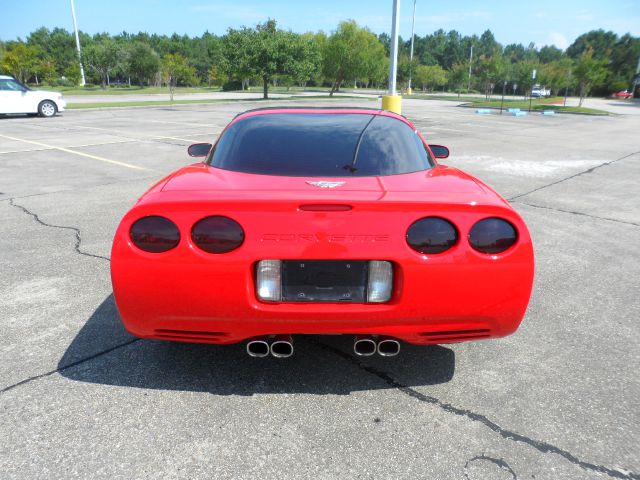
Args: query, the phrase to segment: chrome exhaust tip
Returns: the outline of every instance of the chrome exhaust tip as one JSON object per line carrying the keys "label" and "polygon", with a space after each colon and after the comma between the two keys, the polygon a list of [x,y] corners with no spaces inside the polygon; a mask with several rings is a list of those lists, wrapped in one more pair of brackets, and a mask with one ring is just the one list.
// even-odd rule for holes
{"label": "chrome exhaust tip", "polygon": [[269,355],[270,351],[270,347],[268,342],[264,339],[259,339],[257,340],[253,340],[248,342],[246,346],[246,351],[249,356],[259,358],[263,358]]}
{"label": "chrome exhaust tip", "polygon": [[271,344],[270,351],[272,356],[276,358],[288,358],[292,356],[294,350],[291,335],[279,335]]}
{"label": "chrome exhaust tip", "polygon": [[356,336],[354,343],[353,349],[355,354],[359,356],[371,356],[375,354],[377,349],[377,345],[375,340],[370,336]]}
{"label": "chrome exhaust tip", "polygon": [[400,351],[400,342],[394,339],[383,339],[378,342],[377,347],[377,353],[382,356],[389,357],[398,355]]}

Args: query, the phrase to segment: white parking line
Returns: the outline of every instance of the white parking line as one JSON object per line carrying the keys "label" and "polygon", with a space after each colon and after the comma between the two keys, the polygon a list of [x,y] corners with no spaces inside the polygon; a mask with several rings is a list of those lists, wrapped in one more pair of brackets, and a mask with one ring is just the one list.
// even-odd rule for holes
{"label": "white parking line", "polygon": [[[104,142],[85,144],[65,146],[60,148],[68,148],[66,149],[100,146],[113,145],[117,144],[130,143],[138,140],[130,139],[132,140],[124,140],[109,142]],[[38,148],[18,150],[0,151],[0,155],[6,154],[10,154],[23,153],[45,151],[52,150],[52,148],[46,148]]]}
{"label": "white parking line", "polygon": [[131,164],[89,154],[68,149],[68,148],[54,146],[34,141],[13,137],[0,134],[0,137],[16,141],[39,146],[49,149],[56,150],[96,160],[103,162],[121,166],[124,167],[137,170],[154,171],[155,170]]}
{"label": "white parking line", "polygon": [[150,120],[151,123],[169,124],[184,125],[192,126],[209,127],[219,128],[221,124],[208,124],[200,123],[184,122],[168,121],[154,120]]}
{"label": "white parking line", "polygon": [[[132,136],[131,132],[124,132],[107,128],[81,125],[70,124],[70,126],[74,128],[95,130],[104,131],[117,136],[123,136],[134,140],[143,141],[162,139],[172,139],[187,142],[191,142],[192,140],[185,138],[170,136],[163,136],[141,137],[143,136],[136,137]],[[220,132],[207,133],[187,134],[182,137],[213,136]],[[166,122],[152,121],[158,123],[180,123],[178,122]]]}

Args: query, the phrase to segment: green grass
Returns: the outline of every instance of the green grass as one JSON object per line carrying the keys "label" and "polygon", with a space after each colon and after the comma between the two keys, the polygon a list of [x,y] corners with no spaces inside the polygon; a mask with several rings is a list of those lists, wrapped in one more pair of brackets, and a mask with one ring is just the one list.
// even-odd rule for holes
{"label": "green grass", "polygon": [[480,101],[484,100],[485,96],[475,95],[468,95],[462,94],[459,99],[457,95],[450,95],[428,94],[415,94],[410,95],[403,95],[403,98],[411,99],[432,100],[437,100],[458,101],[456,102],[465,101]]}
{"label": "green grass", "polygon": [[[105,108],[139,107],[154,106],[173,106],[191,104],[227,103],[234,102],[256,102],[265,101],[261,98],[248,98],[244,99],[211,99],[189,100],[175,100],[172,102],[168,100],[133,101],[113,102],[68,103],[66,108],[71,110],[80,109]],[[338,101],[345,98],[356,98],[361,99],[361,97],[353,96],[348,96],[330,97],[327,95],[307,96],[302,97],[294,96],[286,98],[270,98],[266,101],[285,101],[292,100],[301,101],[321,99],[326,100],[334,100]],[[374,102],[377,99],[369,99]]]}
{"label": "green grass", "polygon": [[[563,101],[562,96],[542,99],[533,99],[531,102],[531,109],[537,111],[548,110],[552,110],[560,112],[577,113],[582,113],[594,115],[609,115],[609,113],[602,110],[583,107],[565,106],[555,104]],[[519,108],[523,110],[528,110],[530,104],[529,100],[504,100],[503,109],[512,108]],[[500,108],[501,104],[501,100],[492,100],[490,101],[482,100],[471,102],[470,106],[481,108]]]}
{"label": "green grass", "polygon": [[[111,87],[103,90],[100,86],[92,86],[90,87],[42,87],[42,89],[59,91],[66,95],[115,95],[142,94],[164,94],[169,95],[169,89],[166,87],[141,87],[137,86],[127,87]],[[174,90],[176,94],[187,93],[208,93],[221,91],[220,87],[178,87]]]}

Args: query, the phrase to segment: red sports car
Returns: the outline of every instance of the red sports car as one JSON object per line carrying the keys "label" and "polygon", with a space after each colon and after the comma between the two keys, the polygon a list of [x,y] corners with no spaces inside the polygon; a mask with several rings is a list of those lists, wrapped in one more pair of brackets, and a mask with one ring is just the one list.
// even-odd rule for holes
{"label": "red sports car", "polygon": [[622,98],[626,99],[634,97],[632,96],[634,95],[630,92],[626,90],[622,90],[622,91],[615,92],[612,96],[615,98]]}
{"label": "red sports car", "polygon": [[248,111],[235,117],[214,144],[190,145],[189,154],[206,159],[172,173],[147,191],[121,221],[114,238],[111,267],[115,299],[124,325],[135,337],[224,344],[246,341],[249,355],[287,357],[293,353],[292,334],[353,334],[356,355],[397,355],[401,341],[417,344],[439,344],[506,336],[516,331],[525,313],[532,288],[534,261],[532,243],[527,227],[516,211],[490,187],[462,171],[436,163],[436,158],[447,158],[447,147],[427,144],[407,118],[382,110],[347,108],[271,108]]}

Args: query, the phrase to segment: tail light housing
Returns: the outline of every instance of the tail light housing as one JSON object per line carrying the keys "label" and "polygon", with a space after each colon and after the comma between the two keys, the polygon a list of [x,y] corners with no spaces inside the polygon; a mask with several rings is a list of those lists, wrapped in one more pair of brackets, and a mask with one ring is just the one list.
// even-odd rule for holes
{"label": "tail light housing", "polygon": [[513,225],[509,222],[500,218],[494,217],[490,217],[476,222],[471,229],[468,237],[470,245],[477,251],[487,254],[496,254],[504,252],[516,243],[518,236],[517,231]]}
{"label": "tail light housing", "polygon": [[178,227],[170,220],[164,217],[158,216],[147,216],[140,219],[133,223],[130,229],[130,237],[132,242],[141,250],[152,253],[160,253],[168,251],[177,246],[180,240],[180,233]]}
{"label": "tail light housing", "polygon": [[420,253],[429,254],[436,254],[444,252],[454,246],[458,240],[458,233],[456,227],[449,221],[439,217],[425,217],[413,223],[406,232],[406,241],[411,248]]}
{"label": "tail light housing", "polygon": [[236,249],[241,246],[244,241],[245,234],[243,229],[238,222],[230,218],[223,216],[210,216],[200,220],[192,227],[191,236],[193,243],[205,252],[216,254],[221,254],[229,252]]}

